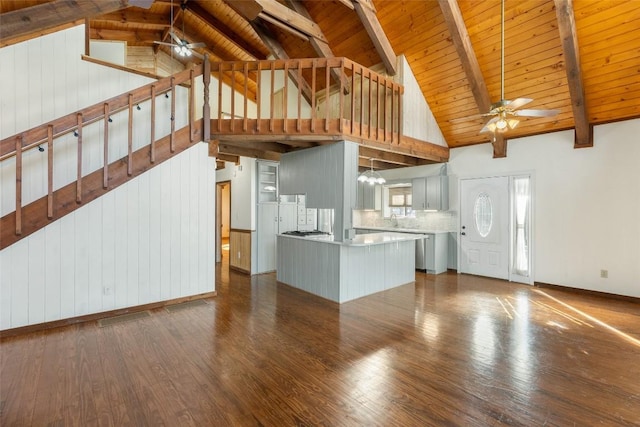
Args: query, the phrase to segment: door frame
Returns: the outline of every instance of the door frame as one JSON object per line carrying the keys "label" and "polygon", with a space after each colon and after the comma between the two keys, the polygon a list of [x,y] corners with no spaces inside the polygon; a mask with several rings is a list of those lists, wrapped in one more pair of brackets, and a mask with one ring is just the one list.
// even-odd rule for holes
{"label": "door frame", "polygon": [[[498,173],[494,174],[470,175],[458,176],[457,195],[458,208],[456,237],[457,245],[457,261],[456,265],[458,274],[461,274],[460,267],[462,256],[462,247],[460,239],[460,235],[462,223],[462,213],[460,209],[462,205],[462,180],[504,177],[507,177],[509,181],[508,188],[509,197],[508,206],[509,211],[507,216],[509,221],[508,227],[509,231],[508,242],[509,259],[508,270],[508,281],[531,285],[535,284],[535,201],[535,171],[527,170],[528,171]],[[525,277],[515,274],[512,267],[513,253],[513,208],[514,204],[513,197],[513,178],[529,176],[530,182],[530,197],[529,212],[530,216],[529,227],[529,277]]]}
{"label": "door frame", "polygon": [[[232,184],[230,180],[216,182],[216,197],[215,220],[215,262],[221,262],[222,258],[222,242],[221,238],[222,222],[222,211],[223,207],[222,198],[222,188],[228,185],[229,189],[229,201],[228,205],[229,217],[231,220],[231,186]],[[229,229],[231,229],[231,224],[229,224]]]}

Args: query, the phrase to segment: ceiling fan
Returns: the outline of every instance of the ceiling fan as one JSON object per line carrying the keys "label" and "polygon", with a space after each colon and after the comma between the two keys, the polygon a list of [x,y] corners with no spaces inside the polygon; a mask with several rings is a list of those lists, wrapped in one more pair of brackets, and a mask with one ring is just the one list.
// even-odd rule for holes
{"label": "ceiling fan", "polygon": [[[164,45],[173,47],[174,52],[183,57],[195,56],[201,59],[205,57],[192,49],[206,46],[206,44],[201,42],[195,43],[190,43],[186,40],[181,38],[176,35],[172,28],[169,29],[169,34],[174,41],[174,43],[169,43],[162,41],[154,41],[155,44]],[[187,8],[186,1],[181,3],[181,8],[184,16],[184,14]],[[171,2],[171,23],[173,23],[173,2]],[[184,26],[184,17],[183,15],[182,24],[182,34],[185,35]]]}
{"label": "ceiling fan", "polygon": [[550,109],[518,109],[521,107],[533,101],[533,99],[520,97],[513,100],[506,100],[504,96],[504,23],[505,18],[504,5],[504,0],[501,3],[501,99],[497,102],[491,105],[489,111],[485,113],[463,118],[455,121],[464,121],[475,118],[484,117],[492,117],[483,127],[479,133],[503,133],[516,127],[520,121],[518,117],[552,117],[558,114],[560,110]]}

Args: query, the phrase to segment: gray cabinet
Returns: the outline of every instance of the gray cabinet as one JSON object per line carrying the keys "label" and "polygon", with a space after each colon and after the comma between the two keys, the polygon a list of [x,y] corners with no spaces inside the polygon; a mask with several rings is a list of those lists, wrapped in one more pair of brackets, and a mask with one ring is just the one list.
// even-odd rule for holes
{"label": "gray cabinet", "polygon": [[412,208],[415,210],[430,210],[443,211],[448,210],[449,206],[448,195],[448,176],[437,175],[421,178],[414,178],[412,181]]}
{"label": "gray cabinet", "polygon": [[376,193],[380,192],[380,185],[371,185],[365,182],[357,182],[357,190],[356,209],[361,210],[380,210],[380,206],[376,204]]}

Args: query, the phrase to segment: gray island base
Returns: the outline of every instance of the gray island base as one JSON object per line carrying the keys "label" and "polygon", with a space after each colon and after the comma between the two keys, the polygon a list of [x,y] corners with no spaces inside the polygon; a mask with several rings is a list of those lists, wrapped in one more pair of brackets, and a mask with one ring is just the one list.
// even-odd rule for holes
{"label": "gray island base", "polygon": [[353,240],[342,242],[334,241],[332,236],[311,236],[303,237],[284,235],[277,235],[277,280],[283,283],[330,300],[341,303],[409,283],[415,282],[415,240],[424,237],[418,234],[410,234],[387,232],[385,233],[359,234]]}

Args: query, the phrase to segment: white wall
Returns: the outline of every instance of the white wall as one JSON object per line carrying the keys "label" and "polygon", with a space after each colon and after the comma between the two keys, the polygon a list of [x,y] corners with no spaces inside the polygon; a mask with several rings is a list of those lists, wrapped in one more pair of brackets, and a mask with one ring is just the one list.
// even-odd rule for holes
{"label": "white wall", "polygon": [[214,291],[215,169],[215,161],[208,156],[207,144],[198,144],[191,148],[99,198],[0,252],[0,330],[19,327]]}
{"label": "white wall", "polygon": [[216,182],[227,181],[231,181],[231,228],[247,230],[256,230],[256,215],[255,211],[256,207],[256,160],[252,158],[240,157],[240,165],[236,165],[227,161],[225,168],[216,172]]}
{"label": "white wall", "polygon": [[[532,172],[535,182],[534,205],[534,281],[631,296],[640,297],[640,168],[638,164],[640,157],[640,119],[594,127],[594,148],[573,149],[573,131],[560,132],[508,141],[508,157],[501,159],[492,159],[492,146],[488,144],[452,149],[449,165],[449,173],[461,177],[488,176],[524,172]],[[458,211],[457,180],[451,180],[451,210]],[[608,269],[609,279],[600,278],[600,269]]]}
{"label": "white wall", "polygon": [[443,146],[448,146],[442,133],[434,117],[410,66],[403,54],[398,57],[398,72],[396,78],[397,81],[404,86],[403,103],[403,108],[402,112],[403,116],[402,130],[404,135]]}

